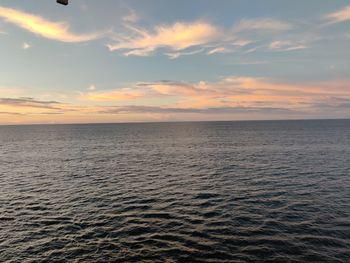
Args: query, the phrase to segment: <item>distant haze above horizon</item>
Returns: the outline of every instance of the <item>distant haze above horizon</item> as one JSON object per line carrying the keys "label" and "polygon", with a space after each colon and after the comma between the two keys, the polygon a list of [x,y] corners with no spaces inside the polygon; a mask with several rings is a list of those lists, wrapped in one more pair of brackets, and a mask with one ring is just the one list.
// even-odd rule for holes
{"label": "distant haze above horizon", "polygon": [[345,0],[324,1],[314,0],[279,1],[225,0],[220,1],[156,0],[135,1],[129,0],[72,0],[68,6],[57,5],[55,0],[39,0],[31,1],[14,0],[0,2],[0,124],[72,123],[175,121],[287,119],[350,118],[350,2]]}

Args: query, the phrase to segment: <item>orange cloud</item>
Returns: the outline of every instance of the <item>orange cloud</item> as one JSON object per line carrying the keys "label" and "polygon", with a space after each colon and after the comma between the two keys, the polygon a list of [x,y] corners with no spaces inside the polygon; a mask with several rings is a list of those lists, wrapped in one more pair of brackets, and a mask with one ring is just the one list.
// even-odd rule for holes
{"label": "orange cloud", "polygon": [[124,49],[130,50],[124,54],[129,55],[147,55],[151,53],[156,49],[160,47],[167,47],[173,50],[178,50],[185,49],[190,47],[207,43],[217,38],[219,31],[216,27],[208,23],[203,22],[189,23],[181,23],[179,22],[169,26],[159,26],[155,28],[154,32],[151,32],[128,25],[128,28],[137,33],[137,36],[133,38],[125,40],[125,39],[119,41],[119,43],[107,45],[111,51]]}
{"label": "orange cloud", "polygon": [[[199,21],[191,23],[186,23],[178,22],[172,25],[166,25],[158,26],[150,31],[129,24],[125,24],[126,28],[131,31],[126,35],[115,35],[115,43],[107,45],[111,51],[120,50],[124,50],[124,55],[145,56],[151,55],[154,51],[160,48],[167,48],[174,52],[166,53],[171,59],[176,58],[182,55],[192,55],[206,50],[208,55],[219,53],[232,52],[232,47],[243,47],[252,42],[251,40],[241,39],[238,35],[245,32],[278,32],[288,30],[294,27],[291,24],[277,20],[265,18],[266,19],[243,19],[231,29],[220,28],[207,22]],[[185,50],[195,46],[203,48],[195,50]],[[231,48],[225,47],[226,45]]]}
{"label": "orange cloud", "polygon": [[51,115],[66,114],[70,112],[82,111],[83,109],[82,107],[68,104],[55,101],[50,101],[40,100],[28,97],[18,97],[16,98],[0,98],[0,111],[2,116],[7,115],[19,115],[24,116],[33,115]]}
{"label": "orange cloud", "polygon": [[99,92],[90,92],[79,97],[83,100],[98,101],[119,101],[132,100],[140,98],[146,95],[144,93],[142,90],[136,90],[128,88],[123,88],[123,89],[111,91]]}
{"label": "orange cloud", "polygon": [[119,90],[102,92],[91,92],[81,97],[81,99],[96,101],[114,101],[122,104],[140,102],[145,99],[151,99],[164,106],[169,107],[192,108],[203,109],[209,107],[232,107],[240,106],[249,107],[272,106],[291,109],[300,108],[306,108],[315,103],[329,99],[336,98],[350,98],[349,82],[333,82],[317,84],[296,84],[275,82],[268,79],[247,77],[228,77],[216,82],[205,82],[191,83],[164,81],[149,83],[139,83],[130,87]]}
{"label": "orange cloud", "polygon": [[325,18],[327,20],[331,23],[338,23],[348,21],[350,21],[350,6],[347,6],[342,9],[333,13],[327,15]]}
{"label": "orange cloud", "polygon": [[224,78],[216,82],[203,82],[191,83],[166,81],[137,83],[127,88],[109,91],[101,91],[91,90],[79,97],[80,102],[77,101],[71,104],[47,100],[39,100],[25,97],[13,98],[0,98],[0,123],[11,122],[17,120],[52,120],[80,122],[89,120],[96,121],[117,121],[148,120],[153,117],[160,118],[170,116],[187,120],[190,116],[194,119],[201,119],[205,115],[215,116],[219,118],[223,116],[234,116],[238,118],[250,118],[257,115],[264,119],[273,116],[292,116],[289,114],[300,114],[295,116],[301,118],[309,116],[338,117],[344,117],[350,115],[350,81],[338,81],[319,83],[286,83],[273,81],[265,78],[241,77],[232,76]]}
{"label": "orange cloud", "polygon": [[2,7],[0,5],[0,17],[4,18],[8,22],[16,25],[28,31],[36,34],[46,38],[60,41],[65,42],[83,42],[91,40],[98,38],[101,34],[93,33],[95,34],[77,34],[70,32],[68,23],[62,22],[55,22],[49,21],[39,16],[34,15],[30,14],[10,8]]}

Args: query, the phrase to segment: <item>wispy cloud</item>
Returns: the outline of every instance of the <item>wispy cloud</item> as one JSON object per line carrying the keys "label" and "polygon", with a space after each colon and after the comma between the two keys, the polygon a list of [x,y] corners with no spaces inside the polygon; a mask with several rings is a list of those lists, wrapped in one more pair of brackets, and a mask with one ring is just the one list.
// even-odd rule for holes
{"label": "wispy cloud", "polygon": [[171,52],[165,54],[171,59],[175,59],[181,56],[188,56],[198,54],[204,51],[204,48],[198,48],[200,49],[196,49],[188,51],[185,51]]}
{"label": "wispy cloud", "polygon": [[[184,55],[196,54],[199,52],[205,52],[209,55],[220,53],[232,52],[233,47],[243,47],[253,42],[252,40],[246,39],[240,36],[243,32],[279,32],[289,30],[293,28],[292,24],[277,20],[265,18],[266,19],[243,19],[231,28],[223,28],[204,21],[198,21],[189,23],[179,22],[169,25],[165,25],[157,26],[150,30],[135,26],[132,22],[124,24],[129,31],[126,35],[115,34],[114,38],[115,42],[108,45],[108,48],[112,51],[121,50],[124,55],[128,56],[132,55],[137,56],[149,56],[159,49],[166,49],[165,53],[172,59]],[[196,51],[190,51],[186,50],[197,46]]]}
{"label": "wispy cloud", "polygon": [[61,103],[54,101],[42,101],[27,97],[23,97],[21,98],[0,98],[0,105],[12,106],[19,107],[33,108],[50,109],[62,109],[57,106],[61,104]]}
{"label": "wispy cloud", "polygon": [[46,19],[42,17],[14,9],[0,6],[0,17],[4,19],[6,22],[11,23],[23,29],[41,36],[46,38],[64,42],[84,42],[88,41],[93,40],[101,36],[101,33],[83,34],[77,34],[70,31],[69,26],[66,22],[53,22]]}
{"label": "wispy cloud", "polygon": [[291,51],[295,50],[306,49],[307,47],[304,43],[300,42],[284,41],[274,41],[269,44],[269,48],[272,50],[281,51]]}
{"label": "wispy cloud", "polygon": [[139,16],[137,14],[134,10],[130,10],[130,12],[126,15],[123,17],[122,18],[123,21],[127,23],[135,23],[139,20]]}
{"label": "wispy cloud", "polygon": [[111,91],[103,91],[97,92],[93,90],[89,90],[91,91],[86,94],[84,94],[79,98],[83,100],[100,101],[119,101],[132,100],[144,97],[146,95],[144,90],[141,90],[129,88],[124,88],[120,89]]}
{"label": "wispy cloud", "polygon": [[325,16],[325,20],[332,24],[334,23],[338,23],[348,21],[350,21],[350,5],[343,8],[342,9],[335,12],[329,14]]}
{"label": "wispy cloud", "polygon": [[251,65],[256,65],[269,64],[270,62],[266,60],[238,60],[240,61],[236,61],[228,63],[228,65],[244,65],[242,66],[246,65],[248,66]]}
{"label": "wispy cloud", "polygon": [[158,26],[151,32],[143,29],[132,26],[128,26],[132,31],[136,33],[136,36],[124,39],[119,39],[118,43],[107,45],[111,51],[118,50],[128,50],[124,55],[149,55],[157,49],[163,47],[176,51],[199,45],[202,45],[217,39],[219,33],[219,29],[212,25],[204,22],[188,23],[181,23],[179,22],[172,25]]}
{"label": "wispy cloud", "polygon": [[0,112],[0,115],[18,115],[16,116],[20,115],[24,115],[23,114],[15,112]]}
{"label": "wispy cloud", "polygon": [[210,55],[221,53],[229,53],[233,51],[228,49],[229,48],[223,47],[217,47],[215,48],[214,48],[208,51],[207,54]]}
{"label": "wispy cloud", "polygon": [[243,19],[237,24],[232,28],[234,28],[234,32],[251,31],[264,31],[264,32],[268,31],[272,31],[279,32],[289,30],[293,28],[293,25],[289,23],[282,21],[269,18],[263,18],[259,19]]}
{"label": "wispy cloud", "polygon": [[[6,118],[8,123],[17,122],[16,119],[11,120],[11,115],[15,115],[19,117],[17,120],[24,120],[28,117],[30,120],[31,116],[44,116],[57,115],[66,116],[70,114],[85,114],[85,112],[93,112],[95,108],[91,107],[88,110],[85,106],[76,105],[55,101],[44,100],[27,97],[14,97],[12,98],[0,98],[0,114]],[[0,119],[0,123],[4,120]]]}
{"label": "wispy cloud", "polygon": [[24,42],[21,47],[22,49],[26,50],[32,47],[31,46],[31,45],[26,42]]}

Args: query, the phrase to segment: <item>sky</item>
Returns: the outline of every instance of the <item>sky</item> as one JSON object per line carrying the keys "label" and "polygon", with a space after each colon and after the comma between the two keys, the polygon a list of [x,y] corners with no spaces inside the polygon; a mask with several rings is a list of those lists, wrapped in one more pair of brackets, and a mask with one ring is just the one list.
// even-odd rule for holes
{"label": "sky", "polygon": [[178,121],[293,119],[350,118],[350,2],[346,0],[321,1],[317,0],[263,0],[175,0],[70,0],[69,6],[57,5],[55,0],[1,0],[0,5],[0,124],[79,123]]}

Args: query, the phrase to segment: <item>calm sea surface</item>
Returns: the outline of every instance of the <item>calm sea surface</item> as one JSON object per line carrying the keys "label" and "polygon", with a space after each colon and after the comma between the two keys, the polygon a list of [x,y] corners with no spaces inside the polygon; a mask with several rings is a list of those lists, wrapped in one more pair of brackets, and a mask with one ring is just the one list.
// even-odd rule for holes
{"label": "calm sea surface", "polygon": [[350,262],[350,120],[333,121],[221,122],[140,124],[25,126],[0,126],[0,262]]}

